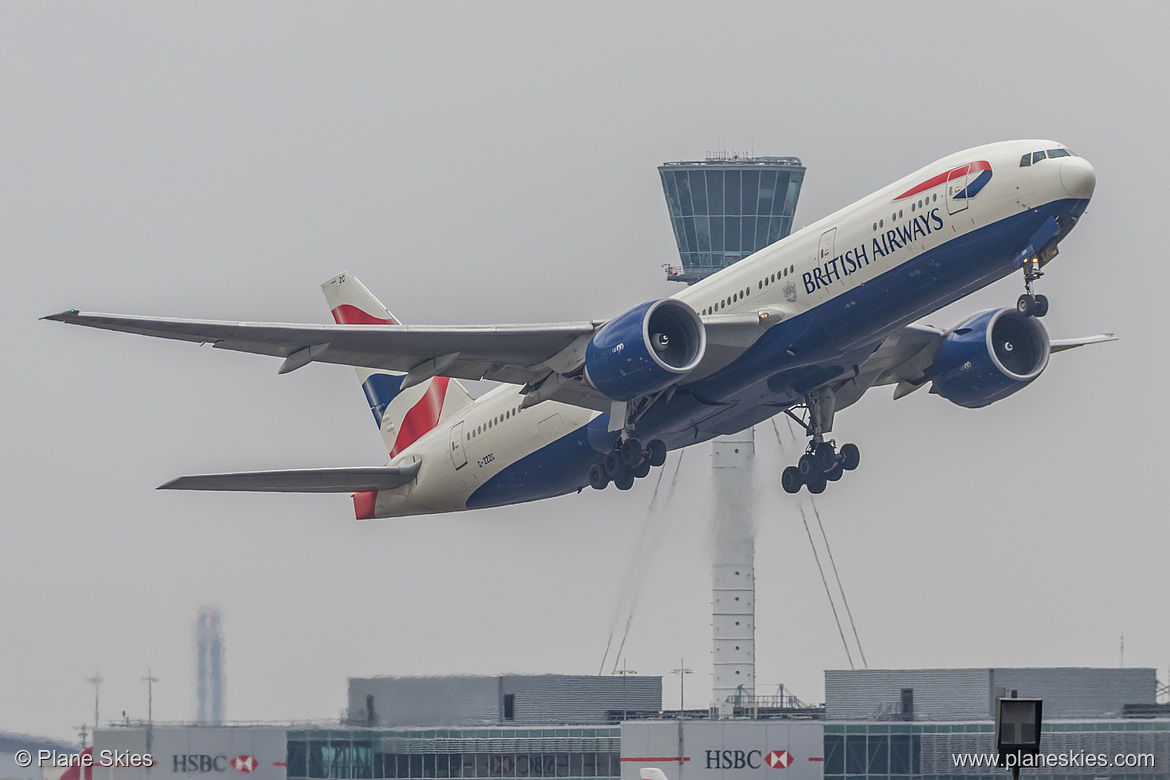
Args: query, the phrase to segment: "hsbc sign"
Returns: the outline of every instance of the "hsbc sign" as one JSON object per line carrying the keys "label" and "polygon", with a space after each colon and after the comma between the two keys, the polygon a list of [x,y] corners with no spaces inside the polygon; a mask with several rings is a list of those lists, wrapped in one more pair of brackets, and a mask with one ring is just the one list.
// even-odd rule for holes
{"label": "hsbc sign", "polygon": [[705,750],[705,768],[717,770],[758,769],[764,766],[774,769],[787,769],[794,761],[793,755],[787,750],[773,750],[766,753],[760,750],[735,750]]}
{"label": "hsbc sign", "polygon": [[621,725],[622,780],[640,780],[640,769],[649,766],[661,768],[668,780],[824,780],[824,726],[821,722],[780,720],[727,720],[626,722]]}
{"label": "hsbc sign", "polygon": [[763,753],[759,750],[706,750],[705,769],[757,769],[761,767]]}
{"label": "hsbc sign", "polygon": [[230,769],[243,774],[249,774],[255,770],[259,764],[255,756],[243,754],[230,758],[226,755],[194,754],[174,754],[172,758],[172,772],[188,774],[224,773]]}

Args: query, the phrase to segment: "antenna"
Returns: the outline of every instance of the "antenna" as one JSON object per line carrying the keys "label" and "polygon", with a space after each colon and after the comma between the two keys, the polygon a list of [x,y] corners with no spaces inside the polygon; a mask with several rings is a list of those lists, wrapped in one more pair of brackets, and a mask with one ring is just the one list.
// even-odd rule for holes
{"label": "antenna", "polygon": [[94,729],[96,730],[99,725],[99,691],[101,683],[105,681],[100,676],[96,667],[94,676],[90,678],[86,678],[86,682],[92,684],[95,690],[94,708]]}
{"label": "antenna", "polygon": [[671,673],[679,674],[680,680],[680,719],[684,718],[685,708],[685,675],[694,673],[692,669],[686,668],[684,659],[680,659],[680,667],[676,669],[671,670]]}

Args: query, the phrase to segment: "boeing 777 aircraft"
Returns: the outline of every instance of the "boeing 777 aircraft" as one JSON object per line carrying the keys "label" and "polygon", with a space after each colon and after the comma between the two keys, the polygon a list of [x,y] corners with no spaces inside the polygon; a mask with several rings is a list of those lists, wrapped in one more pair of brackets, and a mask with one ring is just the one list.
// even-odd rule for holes
{"label": "boeing 777 aircraft", "polygon": [[[185,476],[161,486],[168,489],[352,493],[358,519],[457,511],[530,501],[613,484],[623,491],[663,462],[668,451],[739,431],[783,412],[801,424],[810,440],[805,454],[780,475],[784,490],[819,493],[860,462],[858,447],[829,440],[836,414],[874,386],[893,385],[896,399],[930,383],[931,391],[962,407],[979,408],[1019,391],[1041,375],[1052,352],[1112,339],[1111,335],[1052,341],[1040,320],[1050,306],[1034,285],[1084,212],[1096,187],[1091,164],[1055,141],[1025,140],[982,145],[939,160],[670,297],[642,303],[609,320],[526,325],[404,326],[350,273],[342,273],[322,285],[336,325],[305,325],[185,320],[65,311],[45,319],[281,357],[280,374],[317,362],[354,365],[390,456],[388,466]],[[1015,306],[977,312],[947,331],[912,323],[974,291],[1018,271],[1026,287]],[[458,379],[488,379],[504,383],[474,400]]]}

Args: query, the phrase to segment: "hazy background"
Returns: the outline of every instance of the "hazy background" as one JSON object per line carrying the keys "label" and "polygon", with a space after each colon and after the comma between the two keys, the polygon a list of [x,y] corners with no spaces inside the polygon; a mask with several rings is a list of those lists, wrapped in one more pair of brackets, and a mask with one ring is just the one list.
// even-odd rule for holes
{"label": "hazy background", "polygon": [[[0,585],[0,728],[67,737],[92,716],[93,690],[84,680],[101,669],[103,717],[146,716],[145,672],[154,669],[156,719],[193,718],[192,613],[206,603],[224,611],[228,719],[332,719],[344,707],[346,675],[598,671],[611,627],[631,598],[632,566],[647,570],[623,658],[641,674],[665,674],[665,705],[676,707],[678,659],[689,665],[688,704],[710,699],[710,445],[688,450],[668,510],[639,545],[654,483],[497,510],[357,524],[348,496],[202,495],[153,491],[172,476],[216,470],[378,464],[386,458],[351,369],[319,365],[278,378],[278,361],[36,321],[63,308],[201,318],[328,322],[318,284],[340,270],[354,271],[404,322],[467,323],[603,318],[676,290],[659,268],[677,258],[656,165],[720,149],[800,157],[809,168],[795,224],[806,224],[935,159],[962,148],[1009,138],[1054,138],[1091,160],[1099,176],[1093,204],[1040,285],[1053,302],[1046,324],[1055,338],[1117,331],[1121,342],[1059,355],[1033,387],[986,410],[969,411],[922,392],[895,403],[878,390],[838,418],[834,436],[861,445],[862,465],[818,501],[871,667],[1119,665],[1122,632],[1127,666],[1170,666],[1165,507],[1166,255],[1167,8],[1153,4],[896,3],[807,6],[784,3],[152,3],[0,4],[0,250],[4,261]],[[823,699],[823,669],[848,667],[794,499],[779,488],[780,468],[795,460],[766,425],[757,436],[758,691],[783,683],[809,702]],[[1013,276],[927,320],[948,327],[978,308],[1014,304],[1022,283]]]}

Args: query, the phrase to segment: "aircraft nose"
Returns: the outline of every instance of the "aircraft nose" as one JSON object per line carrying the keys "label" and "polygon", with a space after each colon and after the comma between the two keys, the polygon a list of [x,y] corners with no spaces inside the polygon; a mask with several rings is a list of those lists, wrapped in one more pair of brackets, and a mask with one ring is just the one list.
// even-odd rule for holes
{"label": "aircraft nose", "polygon": [[1093,195],[1096,180],[1094,168],[1086,159],[1078,157],[1070,157],[1061,161],[1060,176],[1063,187],[1070,196],[1074,198],[1087,200]]}

